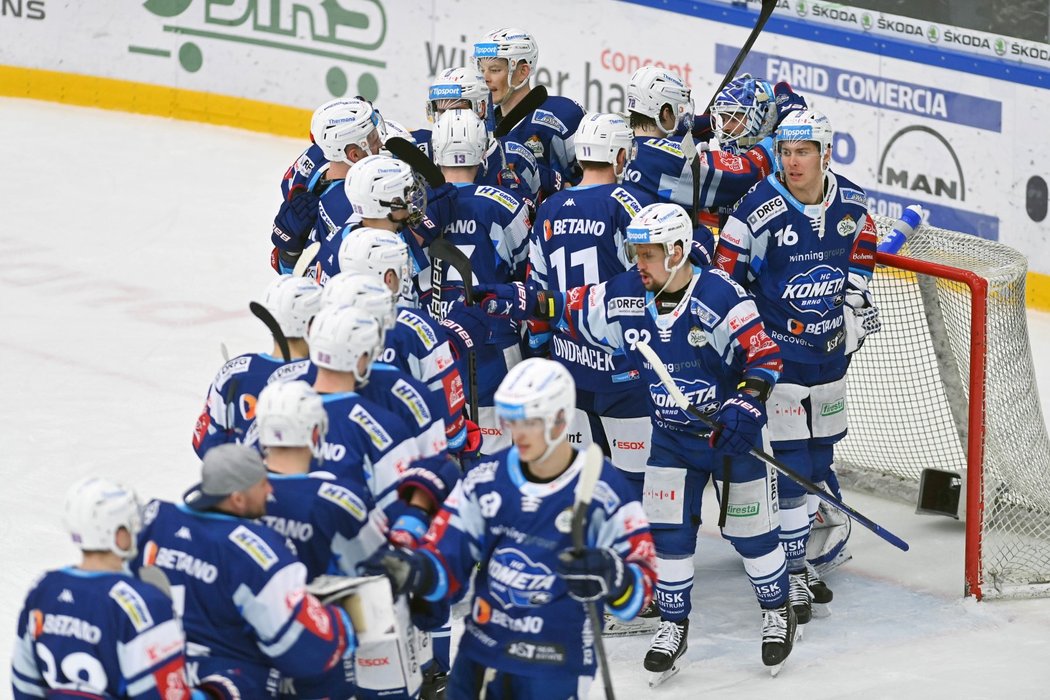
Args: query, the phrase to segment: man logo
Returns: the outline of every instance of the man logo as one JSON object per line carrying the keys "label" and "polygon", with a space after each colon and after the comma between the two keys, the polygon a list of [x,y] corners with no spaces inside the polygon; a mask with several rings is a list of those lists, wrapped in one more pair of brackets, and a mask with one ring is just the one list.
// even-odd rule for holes
{"label": "man logo", "polygon": [[879,182],[912,193],[916,192],[939,198],[957,201],[965,201],[965,180],[959,159],[951,145],[940,133],[929,127],[916,125],[901,129],[887,143],[879,160],[878,177]]}

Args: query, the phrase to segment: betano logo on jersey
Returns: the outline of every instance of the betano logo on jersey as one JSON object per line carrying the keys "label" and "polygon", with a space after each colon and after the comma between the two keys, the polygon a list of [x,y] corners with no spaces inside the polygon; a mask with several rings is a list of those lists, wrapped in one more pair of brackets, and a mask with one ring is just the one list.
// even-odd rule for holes
{"label": "betano logo on jersey", "polygon": [[805,272],[792,277],[783,288],[782,297],[792,308],[801,313],[815,313],[822,316],[840,307],[843,302],[843,293],[846,277],[843,271],[827,265],[819,265]]}
{"label": "betano logo on jersey", "polygon": [[558,579],[548,566],[533,561],[529,556],[517,549],[511,548],[500,548],[493,552],[486,569],[489,580],[488,585],[492,594],[505,608],[524,607],[538,607],[550,602],[553,596],[551,591]]}

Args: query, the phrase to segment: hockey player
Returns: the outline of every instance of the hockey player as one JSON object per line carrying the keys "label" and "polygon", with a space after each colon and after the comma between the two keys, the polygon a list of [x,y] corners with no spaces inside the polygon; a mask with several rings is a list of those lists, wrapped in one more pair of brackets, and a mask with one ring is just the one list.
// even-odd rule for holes
{"label": "hockey player", "polygon": [[[662,202],[674,202],[691,211],[694,205],[694,179],[692,165],[682,152],[681,139],[677,134],[691,128],[693,121],[693,105],[690,90],[676,73],[651,65],[640,68],[631,78],[627,92],[627,108],[637,147],[637,153],[626,173],[625,180]],[[750,188],[773,170],[772,142],[766,139],[754,145],[751,149],[739,154],[715,151],[699,151],[699,171],[698,206],[702,209],[732,205]]]}
{"label": "hockey player", "polygon": [[[563,182],[576,183],[580,178],[571,139],[584,115],[582,107],[571,99],[560,96],[549,96],[539,108],[512,128],[506,135],[507,140],[520,144],[532,151],[541,167],[547,169],[549,177],[541,170],[541,189],[545,197],[560,189]],[[538,45],[530,34],[515,28],[503,28],[490,32],[474,44],[474,57],[491,93],[493,109],[487,121],[491,131],[531,90],[530,80],[538,62]]]}
{"label": "hockey player", "polygon": [[[305,184],[300,181],[291,185],[274,222],[272,239],[278,253],[278,272],[290,272],[309,238],[324,243],[343,227],[351,213],[340,185],[352,165],[368,155],[379,153],[386,132],[381,116],[367,100],[354,98],[332,100],[320,106],[311,118],[311,135],[314,145],[302,154],[289,173],[309,169],[311,173]],[[316,148],[327,162],[324,167],[317,168],[311,154]]]}
{"label": "hockey player", "polygon": [[[520,318],[538,317],[610,351],[625,350],[649,391],[653,423],[652,445],[645,477],[645,510],[651,525],[658,558],[657,601],[663,618],[643,664],[658,683],[674,672],[686,648],[694,571],[693,565],[704,485],[713,477],[727,514],[722,533],[739,553],[763,613],[762,659],[776,671],[793,648],[795,615],[787,602],[787,577],[784,551],[780,548],[775,475],[747,452],[759,443],[766,416],[764,404],[782,369],[778,347],[767,335],[753,300],[721,270],[694,268],[687,263],[693,228],[686,211],[677,205],[660,203],[643,208],[627,228],[628,253],[638,267],[606,282],[559,292],[538,292],[525,285],[496,285],[479,289],[492,313]],[[651,346],[682,391],[721,427],[715,434],[675,405],[654,370],[636,348],[643,341]]]}
{"label": "hockey player", "polygon": [[[294,545],[296,554],[305,567],[307,583],[326,573],[354,574],[357,565],[386,542],[384,517],[373,508],[372,497],[365,486],[348,479],[338,479],[323,472],[309,473],[313,450],[318,449],[327,430],[328,420],[321,397],[304,381],[272,383],[260,393],[254,427],[264,454],[271,490],[262,521]],[[294,679],[294,692],[287,682],[281,692],[302,698],[349,697],[354,694],[354,661],[350,658],[343,660],[344,674],[332,673],[316,678]]]}
{"label": "hockey player", "polygon": [[353,221],[337,231],[324,242],[318,256],[318,278],[323,285],[327,279],[340,271],[338,253],[340,245],[353,230],[360,227],[376,228],[402,233],[404,240],[412,240],[418,249],[419,244],[408,227],[422,223],[427,205],[426,188],[421,178],[405,162],[383,155],[376,155],[360,161],[345,181],[343,195],[353,211]]}
{"label": "hockey player", "polygon": [[[779,172],[761,182],[742,200],[725,225],[717,251],[717,265],[753,294],[772,338],[782,347],[785,371],[770,398],[770,437],[776,457],[816,483],[831,479],[834,445],[845,436],[847,425],[845,375],[850,356],[868,334],[879,330],[878,312],[868,287],[874,265],[877,230],[868,212],[865,192],[853,182],[829,170],[833,132],[828,117],[814,110],[800,110],[786,117],[775,132]],[[785,482],[780,489],[781,533],[791,579],[791,599],[800,625],[809,621],[814,591],[822,604],[831,601],[831,591],[818,579],[811,580],[806,571],[806,546],[811,520],[817,510],[817,500],[793,482]]]}
{"label": "hockey player", "polygon": [[[455,348],[450,339],[460,342],[415,305],[408,246],[395,232],[360,227],[344,240],[339,253],[340,268],[346,272],[366,275],[389,290],[394,295],[393,324],[386,332],[384,353],[378,360],[398,367],[419,381],[440,398],[443,405],[438,412],[444,419],[449,452],[456,453],[477,445],[468,445],[468,426],[463,414],[465,399],[461,370],[455,361]],[[476,427],[471,423],[473,442],[478,442]]]}
{"label": "hockey player", "polygon": [[594,632],[580,601],[597,601],[617,615],[630,619],[645,605],[652,592],[654,556],[645,515],[613,466],[605,459],[587,516],[586,550],[574,552],[569,524],[575,489],[586,457],[565,440],[575,412],[574,384],[567,369],[549,360],[531,357],[512,368],[497,390],[497,407],[506,431],[513,436],[513,446],[496,454],[470,472],[458,486],[432,524],[422,550],[381,550],[365,566],[369,572],[389,574],[397,590],[409,593],[415,610],[464,597],[476,565],[471,610],[449,681],[448,698],[532,699],[585,698],[595,671]]}
{"label": "hockey player", "polygon": [[244,445],[227,444],[214,447],[203,457],[201,482],[185,493],[183,505],[154,500],[145,508],[144,529],[139,536],[139,552],[132,562],[132,570],[155,565],[170,579],[175,606],[186,632],[189,679],[211,698],[275,698],[281,675],[309,677],[326,673],[342,673],[341,661],[352,654],[357,642],[349,615],[340,606],[324,606],[306,591],[306,569],[287,546],[285,537],[254,520],[266,514],[266,501],[271,491],[264,464],[256,451]]}
{"label": "hockey player", "polygon": [[[475,184],[501,186],[534,201],[540,192],[541,184],[540,168],[532,151],[517,142],[491,138]],[[489,90],[482,75],[474,68],[459,67],[447,69],[438,74],[430,86],[426,106],[428,120],[432,123],[445,111],[451,109],[470,109],[484,121],[488,113]],[[431,130],[421,129],[412,132],[413,139],[424,153],[431,157]]]}
{"label": "hockey player", "polygon": [[[186,680],[183,632],[173,613],[172,601],[157,588],[128,574],[124,563],[136,555],[136,535],[141,528],[140,505],[134,493],[119,484],[91,476],[72,485],[66,498],[64,523],[82,553],[81,564],[47,572],[31,589],[19,617],[12,663],[13,697],[17,700],[36,698],[69,698],[187,700],[192,696]],[[147,644],[154,654],[127,653],[123,650],[144,650]]]}
{"label": "hockey player", "polygon": [[[525,279],[529,222],[525,203],[507,190],[491,186],[478,186],[473,184],[488,141],[485,125],[469,110],[452,110],[444,112],[436,123],[432,141],[435,162],[440,166],[447,181],[456,185],[459,190],[454,217],[442,232],[444,238],[458,247],[470,259],[473,279],[468,284],[506,282]],[[507,438],[501,434],[494,414],[493,393],[508,369],[521,360],[519,325],[509,322],[493,323],[487,341],[476,348],[479,417],[478,421],[483,437],[482,453],[491,454],[507,444]],[[459,289],[452,289],[461,299],[455,299],[453,293],[443,293],[442,306],[458,305],[465,298]],[[454,288],[465,283],[456,272],[450,269],[443,279]],[[430,275],[424,272],[421,280],[430,280]]]}
{"label": "hockey player", "polygon": [[270,382],[302,378],[312,380],[308,349],[304,338],[309,321],[320,308],[321,288],[312,280],[282,275],[269,284],[260,302],[277,322],[287,340],[291,358],[285,360],[275,339],[272,353],[248,353],[228,360],[218,372],[207,392],[205,405],[197,421],[193,435],[193,448],[200,458],[217,443],[242,442],[254,417],[255,404],[260,391]]}
{"label": "hockey player", "polygon": [[771,84],[745,74],[729,82],[718,94],[710,106],[710,117],[713,134],[717,139],[720,150],[733,154],[743,153],[765,138],[772,136],[778,119],[774,90]]}

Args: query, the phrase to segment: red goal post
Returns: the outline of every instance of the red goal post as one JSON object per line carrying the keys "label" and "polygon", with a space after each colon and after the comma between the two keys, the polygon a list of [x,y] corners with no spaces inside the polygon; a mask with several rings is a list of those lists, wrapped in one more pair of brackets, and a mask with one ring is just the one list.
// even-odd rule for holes
{"label": "red goal post", "polygon": [[[878,254],[873,289],[883,326],[854,357],[848,375],[849,435],[836,447],[836,466],[845,484],[917,501],[919,512],[942,512],[966,519],[964,593],[978,598],[1050,596],[1050,444],[1042,416],[1028,336],[1025,300],[1026,258],[1009,246],[960,233],[923,225],[910,238],[899,255]],[[892,229],[893,220],[876,216],[880,238]],[[953,491],[961,506],[954,512]]]}

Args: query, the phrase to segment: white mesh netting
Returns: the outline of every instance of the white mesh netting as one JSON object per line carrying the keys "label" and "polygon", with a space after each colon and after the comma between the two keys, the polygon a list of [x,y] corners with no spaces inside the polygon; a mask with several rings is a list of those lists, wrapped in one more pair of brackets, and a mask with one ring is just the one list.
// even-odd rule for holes
{"label": "white mesh netting", "polygon": [[[933,468],[966,474],[969,395],[971,292],[963,283],[882,266],[876,272],[873,289],[883,326],[881,332],[869,338],[854,358],[849,373],[849,435],[836,449],[836,462],[847,484],[910,498],[914,504],[922,468]],[[983,439],[983,515],[967,513],[968,518],[981,517],[980,590],[985,597],[1050,595],[1050,445],[1040,407],[1028,335],[1025,302],[1026,259],[1007,245],[924,225],[910,237],[900,255],[974,272],[988,281],[983,426],[976,427]],[[893,220],[877,217],[880,239],[892,228]]]}

